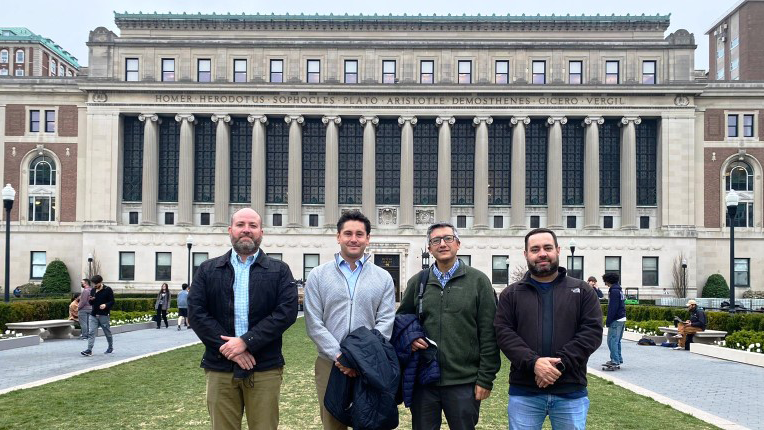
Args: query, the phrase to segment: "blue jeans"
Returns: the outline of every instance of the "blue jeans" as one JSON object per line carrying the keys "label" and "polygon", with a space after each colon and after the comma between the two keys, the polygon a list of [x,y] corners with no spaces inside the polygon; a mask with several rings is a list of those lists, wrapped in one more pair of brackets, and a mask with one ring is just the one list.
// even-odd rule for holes
{"label": "blue jeans", "polygon": [[569,399],[549,394],[542,394],[530,396],[510,396],[508,404],[509,430],[540,430],[548,414],[553,430],[582,430],[586,428],[586,420],[589,407],[589,400],[587,396],[575,399]]}
{"label": "blue jeans", "polygon": [[607,343],[610,353],[610,358],[612,362],[619,364],[623,363],[621,352],[621,341],[625,325],[625,321],[613,321],[608,328]]}

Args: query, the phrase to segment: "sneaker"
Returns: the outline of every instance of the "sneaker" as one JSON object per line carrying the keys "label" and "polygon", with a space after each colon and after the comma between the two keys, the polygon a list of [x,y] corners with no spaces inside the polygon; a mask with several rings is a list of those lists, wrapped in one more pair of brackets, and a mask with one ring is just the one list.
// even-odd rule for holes
{"label": "sneaker", "polygon": [[87,357],[92,356],[92,351],[88,349],[88,350],[81,351],[80,354]]}
{"label": "sneaker", "polygon": [[611,360],[610,360],[605,363],[602,364],[602,366],[616,366],[619,364],[617,363],[616,363]]}
{"label": "sneaker", "polygon": [[181,331],[181,326],[178,326],[177,329],[177,331]]}
{"label": "sneaker", "polygon": [[114,348],[110,347],[105,351],[105,354],[108,354],[113,353],[113,349]]}
{"label": "sneaker", "polygon": [[684,350],[684,348],[679,346],[672,348],[675,350]]}

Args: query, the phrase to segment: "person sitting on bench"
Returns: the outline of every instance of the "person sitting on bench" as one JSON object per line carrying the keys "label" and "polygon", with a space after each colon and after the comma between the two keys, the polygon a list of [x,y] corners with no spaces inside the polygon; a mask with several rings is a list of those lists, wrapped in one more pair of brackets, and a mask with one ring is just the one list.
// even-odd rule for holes
{"label": "person sitting on bench", "polygon": [[678,333],[675,337],[679,337],[678,346],[674,349],[678,350],[685,349],[688,336],[705,330],[706,326],[706,317],[704,311],[697,306],[697,302],[694,300],[689,300],[687,304],[690,315],[690,318],[684,322],[680,322],[678,325]]}

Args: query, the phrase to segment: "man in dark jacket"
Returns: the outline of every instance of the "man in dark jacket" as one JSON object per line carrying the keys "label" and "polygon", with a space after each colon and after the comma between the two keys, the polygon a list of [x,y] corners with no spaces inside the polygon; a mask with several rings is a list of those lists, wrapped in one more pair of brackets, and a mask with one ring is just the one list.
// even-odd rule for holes
{"label": "man in dark jacket", "polygon": [[80,353],[84,356],[92,356],[92,352],[98,328],[102,329],[107,340],[108,347],[104,354],[109,354],[113,352],[113,338],[110,329],[110,311],[114,304],[114,295],[111,288],[103,284],[103,278],[99,275],[94,275],[90,280],[93,287],[90,292],[89,296],[81,299],[88,300],[92,308],[88,324],[88,348]]}
{"label": "man in dark jacket", "polygon": [[704,311],[697,306],[697,302],[694,300],[689,300],[687,304],[690,315],[690,318],[684,322],[679,323],[678,327],[679,345],[674,349],[678,350],[685,349],[688,335],[692,335],[696,333],[704,331],[706,327],[706,317]]}
{"label": "man in dark jacket", "polygon": [[271,258],[259,249],[263,234],[260,215],[252,209],[246,208],[234,213],[228,230],[233,249],[222,256],[205,261],[199,268],[194,278],[189,296],[189,319],[197,335],[206,347],[200,366],[205,369],[207,385],[207,404],[213,429],[240,429],[243,412],[246,411],[249,429],[276,429],[278,425],[278,404],[284,361],[281,351],[283,332],[295,322],[297,313],[297,292],[290,269],[285,263]]}
{"label": "man in dark jacket", "polygon": [[529,270],[523,279],[509,286],[501,294],[494,324],[499,347],[511,361],[508,412],[510,429],[541,428],[548,412],[553,428],[585,428],[589,403],[587,390],[586,367],[589,357],[602,343],[602,313],[597,295],[586,282],[566,276],[566,270],[559,267],[559,248],[556,236],[552,230],[534,229],[525,236],[525,254]]}
{"label": "man in dark jacket", "polygon": [[621,341],[625,325],[626,319],[625,297],[622,288],[619,284],[620,276],[616,273],[610,272],[603,275],[603,282],[609,287],[608,294],[608,309],[606,321],[606,325],[608,328],[607,343],[610,353],[610,360],[602,365],[615,369],[620,369],[620,366],[623,362],[621,352]]}

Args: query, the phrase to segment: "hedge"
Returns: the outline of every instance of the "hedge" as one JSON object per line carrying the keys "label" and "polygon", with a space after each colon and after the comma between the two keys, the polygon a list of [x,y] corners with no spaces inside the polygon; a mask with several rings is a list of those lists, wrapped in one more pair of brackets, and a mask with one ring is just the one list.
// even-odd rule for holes
{"label": "hedge", "polygon": [[[64,319],[68,318],[68,307],[71,301],[67,299],[55,299],[53,300],[33,300],[27,301],[19,300],[8,303],[0,303],[0,330],[4,331],[7,323],[59,319]],[[154,304],[157,299],[124,299],[116,296],[112,311],[121,311],[125,312],[144,311],[149,312],[154,311]],[[177,301],[173,299],[170,306],[172,308],[177,307]]]}
{"label": "hedge", "polygon": [[[760,331],[764,333],[764,314],[760,313],[741,313],[731,314],[726,312],[712,311],[706,311],[707,323],[707,329],[725,331],[729,334],[742,330]],[[664,321],[666,325],[673,325],[673,318],[676,316],[683,320],[689,319],[689,311],[685,308],[632,305],[626,305],[626,315],[627,321]],[[602,304],[603,315],[607,315],[607,304]]]}

